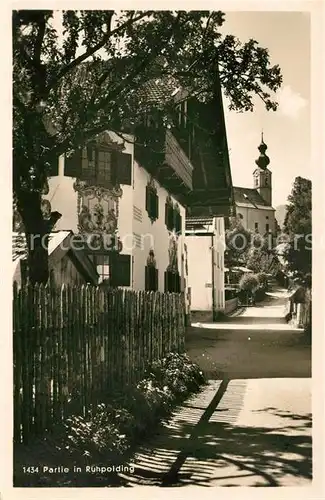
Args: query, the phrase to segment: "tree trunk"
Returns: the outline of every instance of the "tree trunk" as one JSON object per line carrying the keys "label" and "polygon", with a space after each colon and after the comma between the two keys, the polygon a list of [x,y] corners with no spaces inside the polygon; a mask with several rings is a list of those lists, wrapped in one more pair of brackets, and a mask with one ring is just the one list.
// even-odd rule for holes
{"label": "tree trunk", "polygon": [[17,195],[17,207],[22,219],[26,237],[28,252],[28,278],[32,284],[39,283],[46,283],[49,277],[48,254],[48,225],[43,216],[41,209],[41,194],[35,191],[27,192],[20,191]]}

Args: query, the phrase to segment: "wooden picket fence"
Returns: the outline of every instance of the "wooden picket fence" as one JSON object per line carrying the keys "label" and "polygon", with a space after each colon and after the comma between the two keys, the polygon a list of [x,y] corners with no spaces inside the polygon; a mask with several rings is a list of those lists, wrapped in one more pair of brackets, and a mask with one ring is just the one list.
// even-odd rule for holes
{"label": "wooden picket fence", "polygon": [[83,414],[107,398],[110,393],[141,380],[147,364],[159,359],[172,351],[183,352],[185,333],[185,303],[183,294],[167,294],[156,292],[137,292],[120,289],[107,291],[102,288],[89,286],[76,287],[63,285],[61,289],[51,287],[47,285],[18,287],[14,283],[13,307],[14,401],[14,441],[26,443],[36,436],[41,436],[72,413]]}

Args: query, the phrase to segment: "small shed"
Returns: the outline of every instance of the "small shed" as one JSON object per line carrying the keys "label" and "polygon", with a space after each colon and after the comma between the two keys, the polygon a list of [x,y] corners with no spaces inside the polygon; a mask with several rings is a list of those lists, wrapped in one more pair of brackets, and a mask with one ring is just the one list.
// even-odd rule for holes
{"label": "small shed", "polygon": [[[73,245],[73,231],[55,231],[50,233],[48,245],[49,265],[49,270],[52,282],[59,287],[63,284],[77,285],[88,284],[97,285],[99,278],[95,265],[84,250]],[[28,276],[27,265],[27,246],[26,239],[24,234],[15,232],[13,235],[12,245],[13,277],[13,282],[17,282],[18,285],[27,280]]]}

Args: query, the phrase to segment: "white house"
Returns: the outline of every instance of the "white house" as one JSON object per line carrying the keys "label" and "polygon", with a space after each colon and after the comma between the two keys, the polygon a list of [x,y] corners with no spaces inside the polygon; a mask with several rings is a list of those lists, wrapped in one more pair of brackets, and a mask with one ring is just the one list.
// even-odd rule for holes
{"label": "white house", "polygon": [[[109,131],[100,135],[90,144],[71,158],[60,157],[57,169],[49,180],[49,192],[45,197],[51,205],[51,210],[60,212],[62,216],[56,226],[56,230],[70,230],[84,236],[88,254],[95,264],[101,281],[105,281],[114,286],[121,286],[135,290],[182,291],[185,286],[185,262],[184,246],[185,224],[185,210],[181,200],[182,189],[191,189],[192,165],[169,130],[165,131],[167,143],[172,144],[178,151],[177,163],[173,154],[166,155],[164,163],[165,173],[154,176],[141,164],[135,154],[135,149],[132,136],[121,137]],[[173,175],[173,185],[169,187],[168,178]]]}

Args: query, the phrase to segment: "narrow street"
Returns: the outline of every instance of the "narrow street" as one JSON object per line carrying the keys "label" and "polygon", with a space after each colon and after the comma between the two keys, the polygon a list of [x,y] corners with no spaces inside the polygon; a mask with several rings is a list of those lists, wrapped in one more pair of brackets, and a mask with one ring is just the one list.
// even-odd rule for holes
{"label": "narrow street", "polygon": [[186,351],[193,361],[197,362],[210,379],[219,379],[225,376],[231,378],[254,378],[311,377],[311,349],[304,339],[301,331],[293,328],[287,324],[284,318],[284,310],[286,291],[280,288],[276,288],[269,293],[264,301],[256,306],[247,308],[236,316],[228,318],[224,323],[197,324],[188,329],[186,343]]}
{"label": "narrow street", "polygon": [[187,353],[208,375],[209,383],[200,394],[195,395],[176,411],[168,425],[164,425],[152,441],[138,451],[132,462],[135,471],[124,476],[125,485],[184,486],[188,485],[211,486],[309,486],[312,478],[311,418],[311,349],[303,338],[302,332],[287,325],[283,317],[285,290],[274,289],[260,305],[248,308],[222,323],[192,325],[187,334]]}

